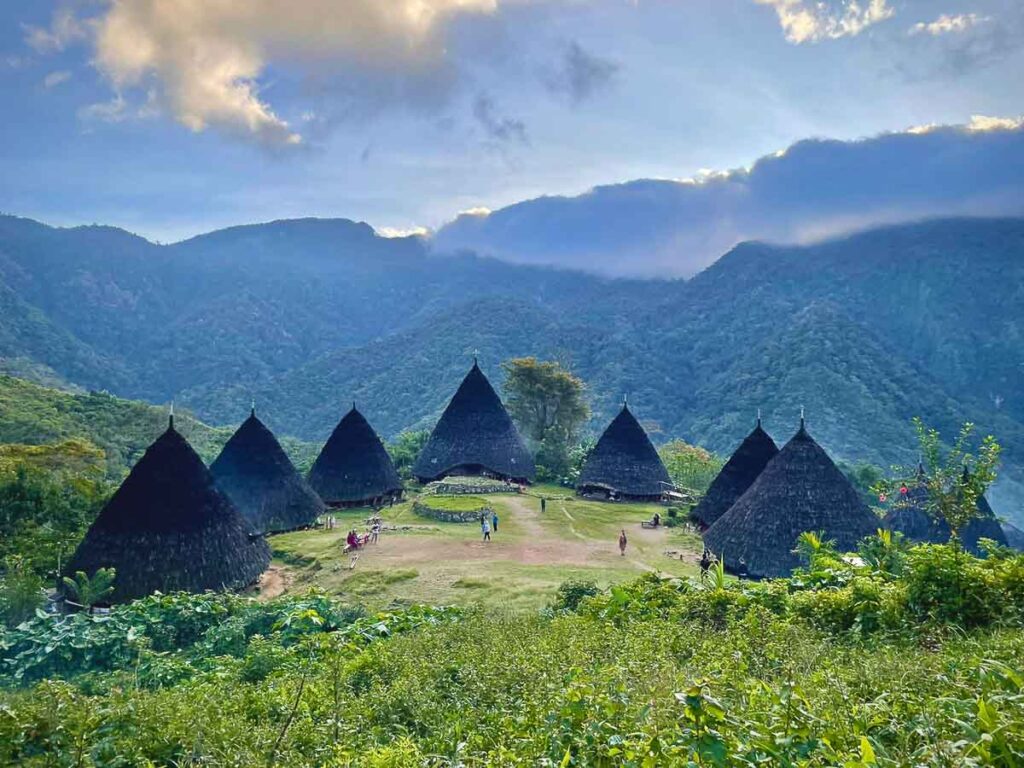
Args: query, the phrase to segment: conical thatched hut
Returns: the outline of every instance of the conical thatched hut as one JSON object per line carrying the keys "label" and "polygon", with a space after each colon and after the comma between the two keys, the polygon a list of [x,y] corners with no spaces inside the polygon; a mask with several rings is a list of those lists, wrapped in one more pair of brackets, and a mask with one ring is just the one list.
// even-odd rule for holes
{"label": "conical thatched hut", "polygon": [[270,563],[270,550],[264,538],[250,533],[248,522],[215,483],[212,474],[182,436],[173,427],[173,416],[170,427],[152,444],[96,519],[64,571],[69,575],[81,570],[90,576],[102,567],[114,567],[116,574],[111,602],[120,602],[142,597],[158,590],[164,592],[180,590],[196,592],[242,587],[255,582]]}
{"label": "conical thatched hut", "polygon": [[1001,524],[1007,541],[1008,546],[1020,552],[1024,552],[1024,531],[1011,523],[1005,522]]}
{"label": "conical thatched hut", "polygon": [[373,428],[353,404],[352,408],[339,422],[318,456],[309,473],[309,483],[331,507],[356,506],[381,503],[401,496],[403,487],[390,456]]}
{"label": "conical thatched hut", "polygon": [[762,427],[759,416],[755,428],[742,442],[716,477],[701,501],[691,512],[691,516],[705,529],[709,527],[721,517],[743,494],[753,483],[772,459],[778,454],[779,450],[774,441]]}
{"label": "conical thatched hut", "polygon": [[257,532],[273,532],[293,530],[313,525],[325,507],[320,498],[296,469],[273,434],[256,415],[255,408],[228,441],[210,469],[217,483]]}
{"label": "conical thatched hut", "polygon": [[908,541],[919,543],[942,543],[948,541],[950,534],[950,528],[927,512],[926,507],[927,492],[924,486],[924,467],[919,465],[917,478],[914,483],[908,484],[906,495],[895,503],[893,508],[887,513],[883,521],[884,528],[901,533]]}
{"label": "conical thatched hut", "polygon": [[705,544],[724,561],[729,571],[742,571],[741,559],[748,575],[758,578],[788,576],[800,563],[794,549],[799,535],[805,531],[823,531],[825,538],[835,540],[840,550],[853,550],[861,538],[876,532],[878,521],[862,502],[857,492],[827,454],[808,433],[801,418],[801,427],[744,494],[704,533]]}
{"label": "conical thatched hut", "polygon": [[535,473],[534,461],[510,417],[490,383],[475,362],[442,415],[414,466],[413,473],[422,482],[429,482],[450,475],[486,475],[519,482],[531,481]]}
{"label": "conical thatched hut", "polygon": [[595,494],[629,500],[659,500],[672,486],[669,474],[643,428],[624,402],[622,409],[606,429],[590,454],[581,472],[577,486],[577,493],[590,496]]}
{"label": "conical thatched hut", "polygon": [[963,545],[975,554],[983,554],[979,543],[980,539],[985,538],[993,540],[998,544],[1006,546],[1008,542],[1007,537],[993,510],[984,495],[978,498],[977,506],[979,513],[979,517],[969,523],[963,533]]}
{"label": "conical thatched hut", "polygon": [[[886,528],[902,533],[906,539],[916,543],[946,543],[951,535],[949,526],[943,521],[930,515],[926,508],[927,492],[924,486],[924,467],[919,465],[917,481],[909,487],[905,498],[900,500],[886,516],[883,523]],[[983,554],[979,542],[984,537],[1005,545],[1008,539],[987,500],[983,495],[978,501],[979,517],[969,523],[961,533],[962,543],[965,549],[977,555]]]}

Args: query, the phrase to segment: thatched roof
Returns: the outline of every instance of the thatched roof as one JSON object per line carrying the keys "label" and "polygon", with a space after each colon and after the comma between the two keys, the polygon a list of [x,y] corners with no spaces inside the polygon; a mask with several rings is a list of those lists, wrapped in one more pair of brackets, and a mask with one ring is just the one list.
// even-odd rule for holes
{"label": "thatched roof", "polygon": [[908,491],[905,497],[894,502],[894,506],[886,515],[883,521],[884,528],[902,533],[907,540],[918,543],[942,543],[948,541],[950,534],[949,528],[926,511],[927,492],[924,486],[924,467],[919,465],[917,480],[907,485]]}
{"label": "thatched roof", "polygon": [[1002,528],[1007,541],[1007,545],[1018,551],[1024,552],[1024,531],[1009,522],[1003,522]]}
{"label": "thatched roof", "polygon": [[273,434],[260,420],[253,411],[232,436],[210,468],[218,485],[229,497],[257,532],[286,531],[312,525],[325,508],[321,499],[297,471]]}
{"label": "thatched roof", "polygon": [[603,488],[624,496],[651,497],[662,495],[671,488],[671,479],[657,452],[645,432],[626,404],[606,429],[590,454],[582,470],[577,485],[578,490],[590,487]]}
{"label": "thatched roof", "polygon": [[352,409],[341,419],[321,451],[309,473],[309,483],[328,504],[348,504],[366,501],[398,493],[402,490],[402,484],[391,459],[379,437],[365,418],[353,405]]}
{"label": "thatched roof", "polygon": [[780,577],[789,575],[800,563],[793,551],[799,535],[806,531],[823,531],[825,538],[835,540],[840,550],[853,550],[861,538],[873,533],[878,528],[878,521],[862,502],[857,492],[825,452],[809,434],[802,420],[799,431],[769,463],[758,478],[727,512],[714,523],[704,535],[705,544],[716,554],[722,557],[730,570],[736,570],[740,559],[745,560],[748,574],[754,577]]}
{"label": "thatched roof", "polygon": [[[919,465],[917,481],[908,487],[906,498],[900,500],[886,516],[883,523],[886,528],[900,532],[909,540],[916,543],[946,543],[951,535],[949,526],[943,521],[931,515],[927,509],[927,492],[924,486],[924,468]],[[1005,545],[1008,539],[986,498],[982,496],[978,500],[979,517],[969,523],[961,533],[962,543],[965,549],[977,555],[983,554],[978,541],[984,537]]]}
{"label": "thatched roof", "polygon": [[251,534],[247,521],[215,483],[212,475],[184,438],[172,426],[152,444],[96,519],[64,571],[69,575],[82,570],[90,576],[103,566],[117,569],[111,603],[135,599],[158,590],[164,592],[179,590],[194,592],[242,587],[255,581],[270,563],[270,549],[263,538]]}
{"label": "thatched roof", "polygon": [[705,527],[709,527],[727,511],[753,483],[771,460],[778,454],[779,450],[774,441],[762,427],[760,418],[758,418],[755,428],[742,442],[716,477],[701,501],[690,514]]}
{"label": "thatched roof", "polygon": [[535,471],[534,462],[510,417],[490,383],[475,362],[462,382],[434,429],[413,470],[416,477],[424,482],[438,479],[457,469],[472,472],[487,472],[505,478],[528,480],[533,478]]}

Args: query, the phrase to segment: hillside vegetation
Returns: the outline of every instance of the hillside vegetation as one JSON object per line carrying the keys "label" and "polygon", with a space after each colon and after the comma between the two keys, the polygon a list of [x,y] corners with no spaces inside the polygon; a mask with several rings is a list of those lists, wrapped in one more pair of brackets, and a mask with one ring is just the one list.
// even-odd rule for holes
{"label": "hillside vegetation", "polygon": [[[9,376],[0,375],[0,444],[19,444],[41,446],[81,438],[101,450],[106,475],[115,480],[123,478],[148,447],[168,426],[168,409],[99,392],[81,393],[61,391]],[[215,458],[234,430],[228,427],[212,427],[180,411],[175,425],[208,464]],[[312,462],[318,447],[286,438],[281,442],[294,461],[304,465]],[[62,456],[59,469],[73,469]]]}
{"label": "hillside vegetation", "polygon": [[1001,438],[1006,447],[1003,477],[992,494],[998,512],[1017,517],[1024,501],[1024,376],[1019,375],[1024,343],[1019,320],[1024,314],[1024,220],[949,220],[884,228],[803,248],[742,244],[690,281],[616,280],[458,255],[433,254],[418,238],[380,239],[367,226],[345,221],[300,220],[229,229],[171,246],[157,246],[118,230],[96,227],[61,230],[7,216],[0,219],[0,297],[8,308],[0,322],[0,356],[17,361],[5,367],[156,402],[183,401],[208,423],[233,423],[254,393],[272,429],[308,440],[323,440],[353,398],[385,437],[433,422],[478,350],[483,367],[498,380],[500,361],[522,354],[565,361],[589,386],[593,434],[603,427],[626,392],[660,443],[678,437],[725,454],[741,440],[760,406],[767,427],[780,442],[792,433],[802,404],[816,437],[840,459],[883,465],[914,460],[909,420],[914,414],[948,432],[967,419]]}
{"label": "hillside vegetation", "polygon": [[813,559],[794,578],[759,584],[647,577],[601,592],[568,583],[546,612],[523,615],[415,607],[368,616],[315,592],[262,604],[229,595],[156,596],[114,609],[110,617],[36,618],[13,630],[0,630],[6,660],[0,674],[0,763],[25,766],[126,764],[339,766],[506,765],[850,766],[956,765],[1017,766],[1024,757],[1024,634],[1024,557],[1001,553],[982,561],[937,544],[854,567],[829,554]]}

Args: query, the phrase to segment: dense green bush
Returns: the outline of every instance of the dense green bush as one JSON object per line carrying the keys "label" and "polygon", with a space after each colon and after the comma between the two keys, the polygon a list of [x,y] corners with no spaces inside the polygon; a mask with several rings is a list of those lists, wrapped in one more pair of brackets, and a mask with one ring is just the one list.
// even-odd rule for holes
{"label": "dense green bush", "polygon": [[[334,631],[349,626],[362,615],[360,610],[341,605],[318,591],[265,604],[231,594],[159,594],[115,608],[109,615],[93,616],[83,612],[59,617],[39,614],[15,628],[0,632],[0,682],[27,683],[46,678],[68,678],[133,668],[165,672],[160,660],[172,652],[190,668],[205,669],[213,657],[246,655],[251,637],[273,634],[280,645],[288,646],[309,633]],[[159,674],[150,681],[144,673],[142,683],[164,684]]]}
{"label": "dense green bush", "polygon": [[66,562],[109,495],[110,485],[92,475],[79,475],[27,466],[22,466],[12,471],[0,471],[0,558],[15,554],[24,558],[38,574],[52,580],[56,580],[58,560],[62,555]]}
{"label": "dense green bush", "polygon": [[10,555],[3,559],[3,569],[0,575],[0,625],[13,627],[32,617],[45,601],[44,583],[42,578],[33,570],[26,559],[14,555]]}
{"label": "dense green bush", "polygon": [[[613,626],[607,621],[570,613],[556,618],[469,615],[456,622],[434,619],[390,636],[376,630],[369,642],[351,642],[352,630],[312,634],[289,647],[271,636],[253,635],[245,657],[214,659],[209,668],[177,676],[173,663],[160,662],[165,686],[134,686],[127,675],[105,690],[52,681],[0,699],[0,764],[31,766],[140,764],[337,766],[354,765],[607,765],[780,766],[1019,765],[1024,752],[1024,679],[1019,670],[1024,638],[1018,629],[952,637],[928,648],[916,642],[862,643],[841,641],[752,604],[717,630],[699,621],[644,617]],[[690,598],[702,590],[678,592]]]}
{"label": "dense green bush", "polygon": [[401,766],[441,765],[656,766],[1020,766],[1024,760],[1024,635],[1021,630],[1024,557],[1000,551],[984,561],[944,545],[912,548],[898,574],[878,565],[850,563],[822,547],[794,579],[741,583],[718,573],[701,582],[648,576],[598,593],[587,583],[566,582],[554,610],[535,616],[504,616],[419,607],[363,618],[319,592],[262,603],[228,595],[160,595],[118,608],[108,617],[37,618],[0,636],[7,692],[0,691],[0,765],[178,765]]}
{"label": "dense green bush", "polygon": [[584,599],[600,594],[600,590],[593,581],[572,579],[564,582],[559,586],[555,599],[551,607],[555,611],[576,611]]}
{"label": "dense green bush", "polygon": [[797,571],[792,578],[761,582],[733,581],[725,589],[699,589],[686,579],[662,579],[651,574],[628,585],[612,586],[607,592],[583,602],[580,611],[593,617],[619,622],[654,617],[674,617],[720,624],[727,614],[741,616],[753,606],[764,607],[779,616],[793,616],[814,627],[833,633],[916,632],[922,627],[951,625],[963,628],[998,625],[1019,626],[1024,618],[1024,556],[1008,552],[979,559],[950,545],[920,545],[904,551],[897,574],[891,570],[892,560],[883,557],[877,564],[854,564],[836,554],[824,541],[820,543],[807,568]]}

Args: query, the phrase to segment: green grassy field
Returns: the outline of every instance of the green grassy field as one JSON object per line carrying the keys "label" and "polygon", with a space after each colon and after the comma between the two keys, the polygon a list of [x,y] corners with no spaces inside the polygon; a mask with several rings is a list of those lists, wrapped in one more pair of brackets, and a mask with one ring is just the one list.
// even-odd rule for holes
{"label": "green grassy field", "polygon": [[[364,532],[370,509],[339,511],[336,529],[301,531],[273,537],[271,542],[280,574],[267,594],[299,591],[314,585],[373,608],[421,602],[440,604],[492,606],[508,609],[532,610],[548,603],[559,585],[567,579],[589,579],[602,586],[629,580],[649,570],[676,575],[696,574],[696,561],[700,548],[700,538],[682,528],[649,530],[639,525],[658,511],[665,518],[666,508],[650,504],[602,503],[577,499],[565,488],[539,486],[522,495],[500,494],[472,498],[471,507],[483,500],[499,514],[499,525],[490,542],[482,542],[480,526],[474,523],[444,523],[414,514],[411,499],[382,512],[386,529],[377,543],[360,550],[356,559],[343,552],[346,534],[352,528]],[[625,555],[619,555],[617,541],[620,530],[625,530],[629,541]],[[547,498],[545,513],[540,512],[540,496]]]}
{"label": "green grassy field", "polygon": [[420,497],[420,502],[432,508],[455,512],[462,512],[479,510],[487,506],[488,502],[486,498],[478,495],[425,495]]}

